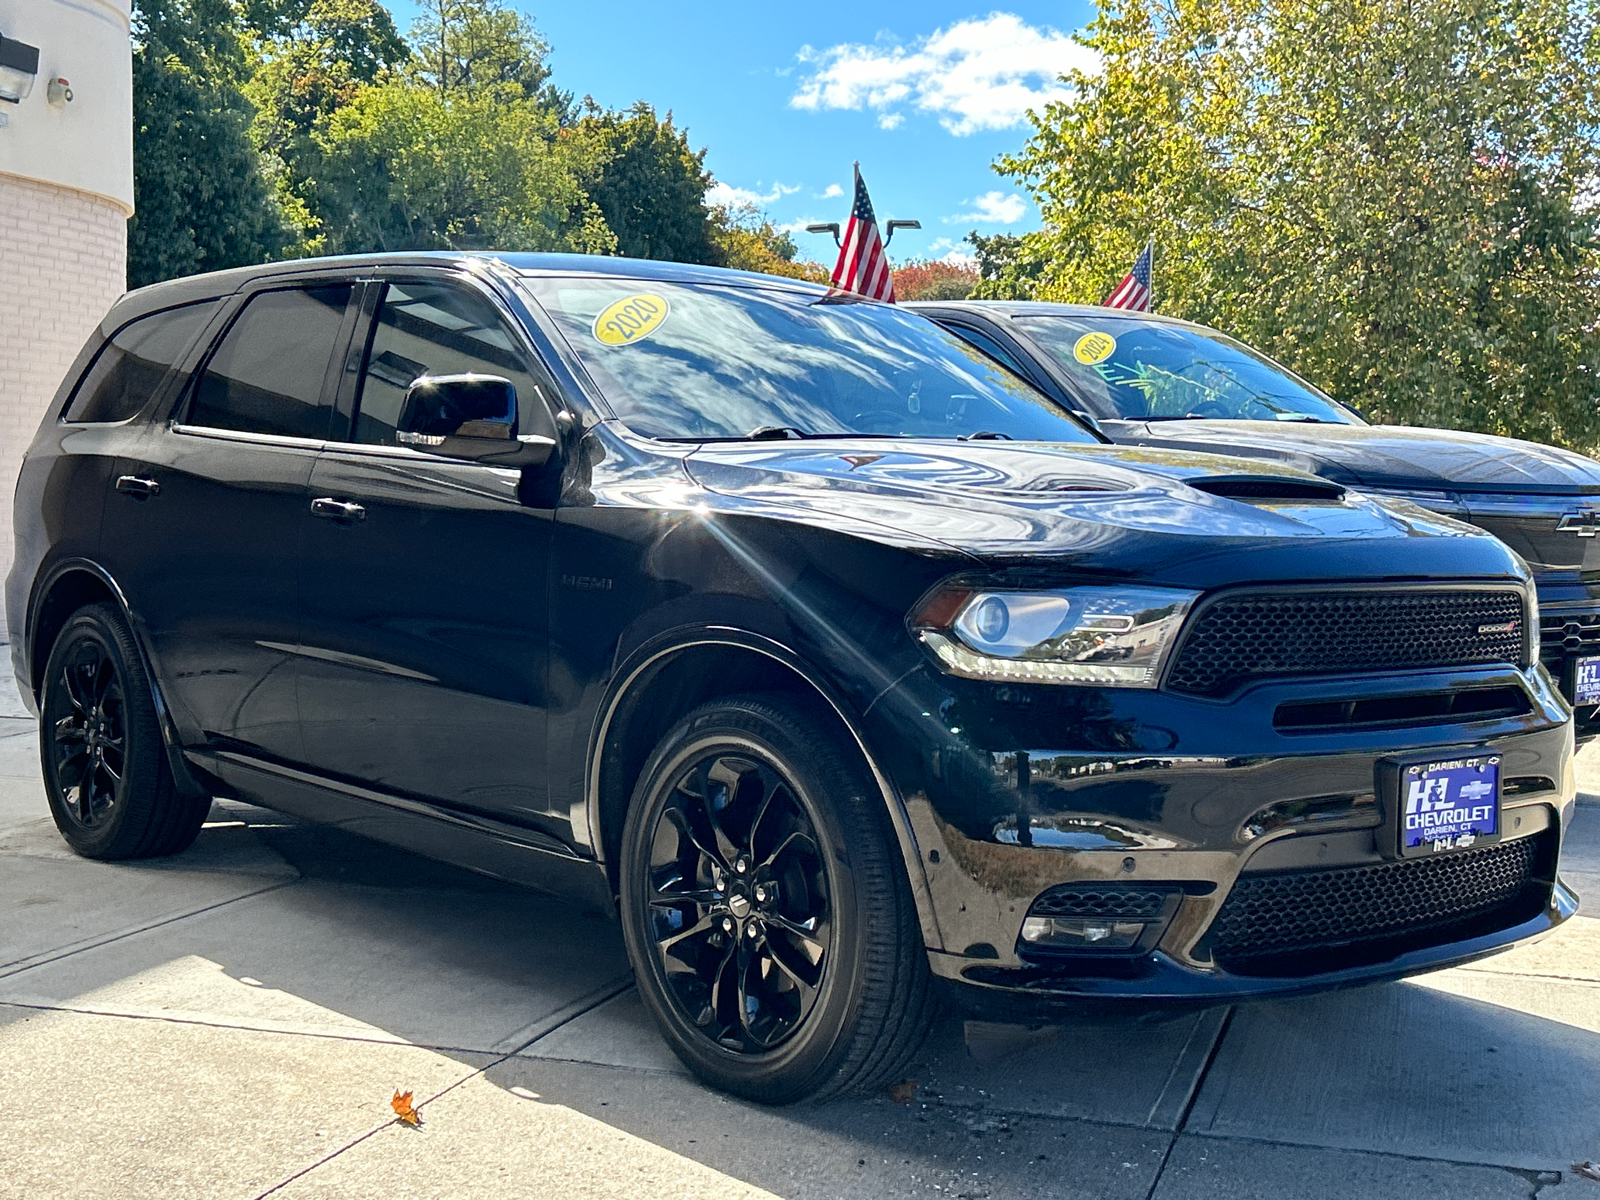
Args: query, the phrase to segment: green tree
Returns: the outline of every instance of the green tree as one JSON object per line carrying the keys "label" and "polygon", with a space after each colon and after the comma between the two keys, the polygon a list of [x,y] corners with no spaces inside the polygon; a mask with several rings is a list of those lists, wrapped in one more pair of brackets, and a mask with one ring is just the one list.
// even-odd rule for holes
{"label": "green tree", "polygon": [[705,150],[691,151],[686,131],[674,126],[670,112],[661,120],[650,105],[641,100],[625,111],[604,111],[587,99],[584,114],[573,129],[574,139],[589,146],[596,173],[586,181],[588,190],[617,240],[617,253],[630,257],[713,264],[721,261],[705,196],[712,179],[704,167]]}
{"label": "green tree", "polygon": [[263,261],[281,250],[285,234],[248,135],[253,110],[239,88],[247,69],[239,13],[228,0],[139,0],[133,15],[134,172],[135,214],[128,223],[128,275],[130,288],[181,275]]}
{"label": "green tree", "polygon": [[411,26],[410,38],[414,51],[413,69],[416,77],[442,93],[460,91],[491,95],[500,100],[537,100],[565,119],[571,116],[572,96],[554,89],[546,61],[551,48],[529,18],[498,0],[421,0],[421,13]]}
{"label": "green tree", "polygon": [[360,87],[351,101],[320,122],[314,136],[318,151],[315,205],[328,251],[336,253],[435,248],[609,252],[616,242],[580,180],[593,169],[576,139],[558,137],[557,117],[535,100],[508,101],[463,91],[449,92],[398,80]]}
{"label": "green tree", "polygon": [[1103,56],[1099,73],[1071,76],[1077,95],[1036,115],[1028,144],[996,166],[1028,187],[1040,206],[1045,229],[1019,238],[976,238],[985,294],[1098,302],[1150,236],[1157,242],[1156,302],[1161,311],[1216,324],[1261,347],[1379,419],[1528,436],[1583,448],[1600,444],[1600,256],[1591,189],[1600,169],[1600,7],[1591,0],[1106,0],[1085,41]]}
{"label": "green tree", "polygon": [[292,254],[317,253],[326,247],[315,211],[315,176],[321,156],[312,136],[317,123],[353,100],[360,87],[408,61],[410,50],[395,30],[390,14],[374,0],[248,0],[244,13],[257,45],[258,58],[243,91],[257,110],[250,134],[260,156],[260,165],[293,236]]}

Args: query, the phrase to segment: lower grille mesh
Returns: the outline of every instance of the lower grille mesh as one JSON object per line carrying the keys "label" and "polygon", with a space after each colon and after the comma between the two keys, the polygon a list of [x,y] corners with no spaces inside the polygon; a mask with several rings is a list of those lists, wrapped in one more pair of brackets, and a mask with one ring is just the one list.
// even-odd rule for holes
{"label": "lower grille mesh", "polygon": [[[1214,921],[1208,937],[1215,961],[1238,974],[1306,974],[1342,966],[1336,951],[1380,947],[1395,950],[1454,941],[1450,933],[1503,912],[1506,926],[1525,918],[1509,910],[1542,907],[1547,886],[1538,881],[1547,833],[1450,855],[1357,867],[1241,875]],[[1290,959],[1312,954],[1302,969]]]}
{"label": "lower grille mesh", "polygon": [[1040,895],[1032,904],[1027,915],[1108,919],[1152,919],[1160,915],[1170,895],[1170,891],[1110,887],[1102,888],[1067,885],[1053,888]]}

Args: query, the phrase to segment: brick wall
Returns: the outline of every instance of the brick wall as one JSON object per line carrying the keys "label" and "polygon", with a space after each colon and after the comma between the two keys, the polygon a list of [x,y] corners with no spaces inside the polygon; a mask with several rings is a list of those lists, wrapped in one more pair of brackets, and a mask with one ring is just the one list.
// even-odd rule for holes
{"label": "brick wall", "polygon": [[12,559],[12,507],[18,464],[63,376],[95,326],[126,287],[126,221],[122,210],[108,199],[51,184],[0,174],[0,302],[6,306],[0,313],[0,576],[9,571]]}

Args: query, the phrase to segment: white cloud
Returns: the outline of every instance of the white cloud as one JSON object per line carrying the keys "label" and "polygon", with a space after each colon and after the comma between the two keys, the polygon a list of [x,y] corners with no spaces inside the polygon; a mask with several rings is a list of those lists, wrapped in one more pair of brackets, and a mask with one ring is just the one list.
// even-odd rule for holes
{"label": "white cloud", "polygon": [[1018,194],[1007,195],[995,189],[968,201],[973,207],[971,211],[945,217],[944,222],[950,224],[965,223],[1009,225],[1021,220],[1027,210],[1027,202]]}
{"label": "white cloud", "polygon": [[829,185],[822,193],[818,194],[817,198],[824,199],[829,199],[844,196],[844,190],[841,185],[834,183]]}
{"label": "white cloud", "polygon": [[927,255],[931,259],[957,266],[973,268],[977,267],[977,260],[975,256],[961,249],[959,244],[949,238],[940,237],[932,240],[928,246]]}
{"label": "white cloud", "polygon": [[770,191],[764,193],[757,190],[737,187],[719,181],[712,184],[706,193],[706,204],[711,207],[725,206],[738,207],[749,205],[760,207],[773,203],[787,195],[793,194],[801,190],[801,185],[788,186],[776,181]]}
{"label": "white cloud", "polygon": [[1071,89],[1060,82],[1060,76],[1074,69],[1092,71],[1099,67],[1096,53],[1049,26],[1030,26],[1014,14],[995,12],[985,17],[965,19],[906,45],[844,43],[820,50],[805,46],[798,59],[812,69],[790,101],[793,107],[805,109],[873,109],[879,113],[879,126],[892,130],[903,120],[902,105],[934,116],[951,134],[966,135],[980,130],[1008,128],[1022,123],[1028,110],[1071,97]]}

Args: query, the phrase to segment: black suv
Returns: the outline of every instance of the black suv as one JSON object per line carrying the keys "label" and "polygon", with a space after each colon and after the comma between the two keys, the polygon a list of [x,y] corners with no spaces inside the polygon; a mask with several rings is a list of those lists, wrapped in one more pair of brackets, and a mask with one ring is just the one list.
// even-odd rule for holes
{"label": "black suv", "polygon": [[113,308],[62,386],[22,467],[7,601],[16,677],[40,711],[43,768],[53,817],[74,849],[98,859],[174,853],[193,842],[213,795],[236,796],[617,910],[642,997],[675,1051],[706,1081],[776,1102],[870,1085],[903,1067],[940,993],[982,1011],[1278,994],[1400,975],[1482,956],[1553,928],[1577,903],[1556,878],[1560,841],[1575,804],[1570,711],[1536,660],[1534,588],[1518,557],[1477,528],[1296,472],[1194,453],[1104,445],[1010,373],[922,316],[790,281],[692,267],[552,256],[409,255],[290,263],[169,282],[128,295]]}

